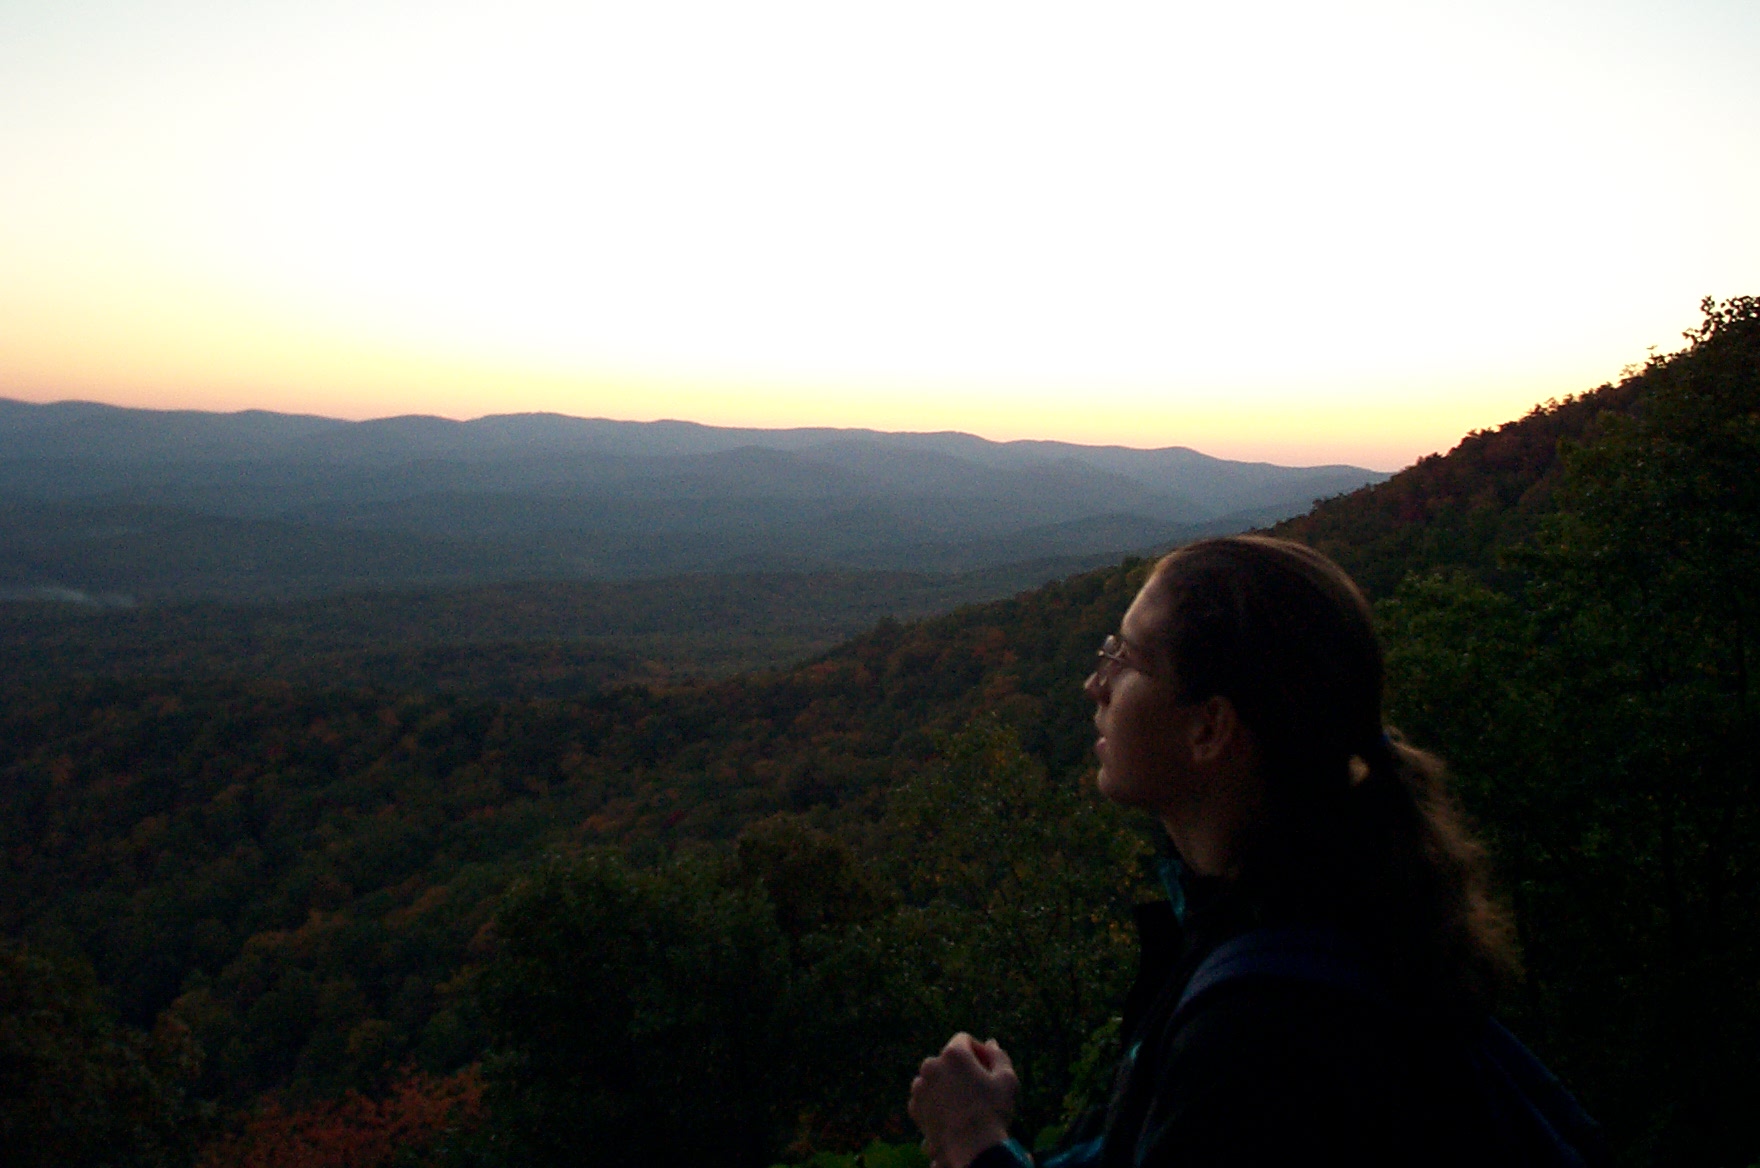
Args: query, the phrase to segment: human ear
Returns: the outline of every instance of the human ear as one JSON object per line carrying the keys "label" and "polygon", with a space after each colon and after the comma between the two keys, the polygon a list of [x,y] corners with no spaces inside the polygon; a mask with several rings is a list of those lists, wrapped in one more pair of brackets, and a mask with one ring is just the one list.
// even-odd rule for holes
{"label": "human ear", "polygon": [[1244,731],[1244,726],[1232,701],[1224,695],[1213,695],[1194,707],[1193,716],[1189,724],[1189,745],[1193,761],[1200,764],[1213,764],[1225,757],[1237,744]]}

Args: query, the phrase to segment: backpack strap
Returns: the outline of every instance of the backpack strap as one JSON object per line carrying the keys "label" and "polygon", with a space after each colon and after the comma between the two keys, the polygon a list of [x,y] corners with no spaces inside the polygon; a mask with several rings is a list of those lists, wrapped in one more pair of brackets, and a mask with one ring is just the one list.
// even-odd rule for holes
{"label": "backpack strap", "polygon": [[1192,973],[1174,1010],[1176,1018],[1204,995],[1221,985],[1244,978],[1273,978],[1319,984],[1375,1000],[1383,986],[1372,971],[1363,950],[1336,929],[1320,926],[1290,926],[1253,930],[1230,939],[1213,949]]}
{"label": "backpack strap", "polygon": [[[1466,1044],[1465,1052],[1481,1090],[1518,1163],[1555,1168],[1596,1168],[1611,1163],[1603,1131],[1538,1057],[1495,1019],[1487,1017],[1479,1038]],[[1374,1003],[1386,1003],[1386,987],[1363,950],[1339,930],[1319,925],[1255,929],[1222,943],[1202,960],[1185,985],[1172,1016],[1176,1021],[1204,996],[1227,983],[1250,978],[1282,979],[1330,987]]]}
{"label": "backpack strap", "polygon": [[1489,1094],[1501,1105],[1499,1118],[1509,1133],[1527,1133],[1521,1143],[1533,1150],[1532,1161],[1567,1168],[1595,1168],[1612,1163],[1603,1128],[1586,1112],[1559,1079],[1516,1036],[1494,1018],[1487,1018],[1479,1043],[1472,1053],[1472,1061],[1481,1078],[1497,1085]]}

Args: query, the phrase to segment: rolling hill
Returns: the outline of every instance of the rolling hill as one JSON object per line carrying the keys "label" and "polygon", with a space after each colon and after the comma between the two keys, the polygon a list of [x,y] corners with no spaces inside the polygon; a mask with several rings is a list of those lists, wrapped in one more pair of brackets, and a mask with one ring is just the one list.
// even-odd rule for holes
{"label": "rolling hill", "polygon": [[994,443],[963,434],[892,434],[868,431],[725,429],[678,422],[630,423],[546,415],[497,416],[463,423],[419,416],[358,423],[264,413],[216,414],[128,410],[77,402],[38,406],[0,400],[0,586],[158,597],[276,598],[377,587],[446,586],[515,580],[632,578],[695,572],[850,571],[969,572],[1057,557],[1115,558],[1126,551],[1165,546],[1203,530],[1239,530],[1306,510],[1314,501],[1386,477],[1351,466],[1291,468],[1214,459],[1180,447],[1149,451],[1043,442]]}

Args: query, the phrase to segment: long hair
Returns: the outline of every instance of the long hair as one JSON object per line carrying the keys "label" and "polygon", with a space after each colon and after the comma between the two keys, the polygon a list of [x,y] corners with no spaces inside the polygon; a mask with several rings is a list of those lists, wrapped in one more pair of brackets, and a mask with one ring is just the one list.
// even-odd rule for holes
{"label": "long hair", "polygon": [[1466,826],[1438,759],[1406,744],[1383,724],[1384,665],[1367,601],[1349,577],[1329,559],[1304,545],[1265,537],[1241,536],[1200,541],[1169,554],[1156,567],[1149,586],[1164,589],[1168,616],[1160,631],[1184,702],[1224,695],[1234,705],[1258,749],[1266,791],[1265,814],[1244,844],[1235,887],[1254,913],[1267,920],[1319,920],[1333,923],[1365,942],[1413,1003],[1439,1011],[1488,1006],[1497,988],[1519,971],[1510,918],[1491,895],[1487,856]]}

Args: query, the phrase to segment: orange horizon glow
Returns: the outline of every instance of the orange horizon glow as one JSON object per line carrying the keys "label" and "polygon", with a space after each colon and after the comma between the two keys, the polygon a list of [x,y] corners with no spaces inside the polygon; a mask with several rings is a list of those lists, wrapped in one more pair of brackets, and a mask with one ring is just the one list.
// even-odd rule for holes
{"label": "orange horizon glow", "polygon": [[[489,373],[476,383],[453,370],[451,392],[436,392],[431,382],[403,393],[305,394],[296,391],[263,393],[260,387],[216,385],[197,390],[172,381],[130,394],[107,393],[102,386],[74,381],[32,388],[0,382],[0,396],[38,404],[79,400],[129,408],[229,413],[263,409],[356,422],[419,414],[464,422],[498,414],[535,413],[636,422],[675,420],[719,427],[761,429],[828,428],[906,433],[963,432],[991,441],[1042,440],[1143,449],[1187,447],[1217,458],[1292,466],[1343,464],[1392,473],[1427,455],[1449,451],[1469,432],[1495,428],[1564,393],[1514,392],[1502,410],[1480,398],[1424,417],[1393,402],[1359,407],[1351,412],[1290,400],[1276,410],[1277,425],[1242,434],[1234,410],[1182,410],[1177,416],[1121,423],[1118,419],[1068,416],[1000,401],[994,409],[973,408],[968,398],[951,405],[944,396],[889,393],[868,401],[815,407],[811,401],[772,393],[753,411],[730,409],[728,387],[617,383],[588,386],[561,378],[553,385],[526,383],[506,406],[482,410],[470,404],[495,383]],[[632,412],[631,399],[651,403],[650,408]],[[1281,436],[1293,427],[1302,431],[1299,439]]]}
{"label": "orange horizon glow", "polygon": [[1760,292],[1760,70],[1760,9],[1686,2],[1663,12],[1625,0],[1565,0],[1543,11],[1509,0],[1431,8],[1361,0],[1320,9],[1286,0],[1235,12],[1124,1],[1090,17],[970,0],[845,11],[800,0],[591,8],[518,0],[494,8],[461,0],[86,9],[79,1],[21,0],[0,12],[0,394],[30,402],[74,398],[145,408],[260,409],[344,418],[537,412],[762,428],[821,426],[1194,449],[1219,457],[1395,470],[1550,400],[1595,389],[1693,325],[1699,297]]}

